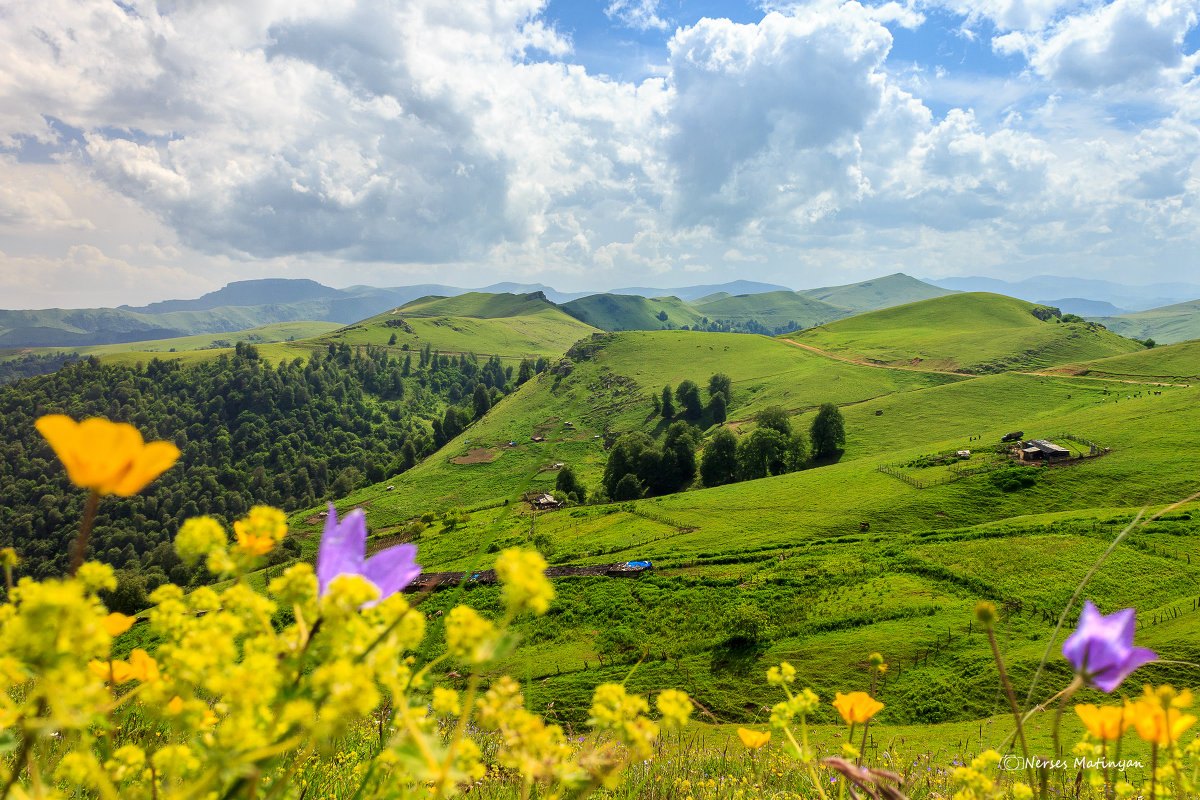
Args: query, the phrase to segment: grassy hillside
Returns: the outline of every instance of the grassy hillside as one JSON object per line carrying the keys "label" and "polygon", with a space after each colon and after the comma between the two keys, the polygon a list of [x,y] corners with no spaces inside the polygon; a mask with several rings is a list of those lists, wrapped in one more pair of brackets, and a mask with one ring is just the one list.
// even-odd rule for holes
{"label": "grassy hillside", "polygon": [[1139,339],[1153,338],[1158,344],[1165,344],[1200,338],[1200,300],[1196,300],[1123,315],[1102,317],[1088,317],[1093,321],[1099,322],[1109,329],[1121,335]]}
{"label": "grassy hillside", "polygon": [[1200,340],[1190,340],[1175,344],[1136,351],[1128,354],[1056,367],[1052,371],[1060,374],[1096,377],[1118,380],[1177,382],[1189,383],[1200,381]]}
{"label": "grassy hillside", "polygon": [[[686,325],[690,327],[699,323],[703,315],[691,306],[675,297],[648,298],[632,295],[598,294],[581,298],[562,304],[563,310],[586,323],[600,329],[610,331],[655,330],[678,329]],[[659,314],[665,314],[665,319],[660,319]]]}
{"label": "grassy hillside", "polygon": [[472,317],[485,319],[526,315],[555,309],[555,305],[549,302],[541,292],[521,294],[469,292],[455,297],[427,297],[418,299],[404,305],[398,311],[405,316],[421,316]]}
{"label": "grassy hillside", "polygon": [[[265,343],[284,342],[319,336],[341,328],[337,323],[313,321],[299,321],[269,324],[230,333],[208,334],[116,344],[83,346],[65,349],[82,357],[97,356],[103,360],[118,363],[132,363],[152,357],[184,359],[184,352],[227,349],[235,342]],[[64,348],[14,348],[0,351],[0,360],[17,357],[24,354],[62,352]]]}
{"label": "grassy hillside", "polygon": [[859,312],[876,310],[932,298],[950,295],[952,291],[931,285],[901,273],[852,284],[804,290],[797,293],[826,303]]}
{"label": "grassy hillside", "polygon": [[744,323],[754,320],[768,328],[785,326],[806,328],[847,316],[850,311],[789,291],[776,291],[757,294],[720,297],[699,300],[692,303],[696,311],[712,320],[727,320]]}
{"label": "grassy hillside", "polygon": [[1037,369],[1077,361],[1137,351],[1142,346],[1089,323],[1062,323],[1051,317],[1047,322],[1034,314],[1041,306],[1008,297],[984,293],[950,295],[863,314],[788,336],[791,340],[849,358],[884,364],[975,373]]}
{"label": "grassy hillside", "polygon": [[[532,708],[553,702],[562,719],[581,723],[595,682],[626,679],[634,660],[649,654],[628,680],[637,692],[677,685],[688,690],[721,722],[763,721],[758,709],[772,701],[760,678],[767,665],[787,658],[822,696],[865,685],[865,655],[878,650],[894,665],[882,690],[885,723],[935,723],[989,717],[999,710],[987,642],[971,624],[974,604],[985,597],[1004,608],[1005,649],[1015,682],[1023,689],[1046,646],[1058,611],[1110,540],[1144,503],[1163,505],[1199,489],[1192,454],[1200,447],[1196,388],[1143,387],[1084,377],[1008,373],[971,378],[849,364],[761,337],[679,332],[614,334],[577,349],[570,374],[546,374],[526,385],[435,456],[404,475],[349,497],[344,505],[362,504],[381,543],[415,514],[461,505],[473,509],[470,519],[449,529],[435,522],[419,539],[422,564],[431,569],[480,569],[504,546],[537,542],[552,562],[573,564],[652,559],[656,572],[638,579],[595,578],[557,581],[560,599],[548,618],[524,627],[525,643],[503,667],[530,678]],[[555,461],[570,463],[594,487],[610,439],[625,429],[661,430],[647,397],[656,387],[722,370],[735,379],[731,419],[743,419],[766,404],[783,403],[806,428],[816,404],[828,399],[841,404],[849,437],[839,462],[793,474],[616,505],[578,507],[534,515],[518,498],[527,489],[553,486]],[[1176,513],[1135,535],[1099,570],[1086,594],[1106,612],[1134,604],[1140,610],[1139,641],[1175,661],[1200,659],[1192,600],[1200,573],[1200,539],[1191,512]],[[964,466],[986,468],[995,458],[987,449],[1016,428],[1087,452],[1086,439],[1111,451],[1072,465],[1041,469],[1032,487],[1004,492],[984,473],[958,476],[943,467],[907,467],[908,473],[940,484],[922,490],[877,469],[960,448],[977,452]],[[1157,347],[1112,360],[1141,360],[1145,374],[1176,372],[1194,350]],[[1143,679],[1197,686],[1197,675],[1177,666],[1148,667]],[[497,601],[494,589],[480,585],[465,592],[468,602],[487,609]],[[1045,697],[1065,682],[1057,660],[1038,696]],[[992,320],[1010,320],[1015,307],[988,303]],[[749,626],[759,631],[750,642],[729,638]],[[450,461],[473,450],[486,456],[463,464]],[[441,608],[446,594],[427,601]]]}
{"label": "grassy hillside", "polygon": [[[477,302],[464,306],[465,310],[497,313],[506,305],[518,312],[511,316],[480,318],[472,315],[458,316],[422,316],[410,314],[408,308],[382,314],[312,341],[311,346],[323,347],[329,342],[344,342],[352,346],[371,345],[400,349],[419,350],[427,344],[443,353],[473,353],[483,356],[498,355],[508,363],[528,358],[561,356],[573,343],[598,331],[546,302],[511,303],[502,300]],[[418,314],[425,313],[423,309],[442,308],[440,300],[418,306]],[[389,344],[394,335],[395,344]]]}

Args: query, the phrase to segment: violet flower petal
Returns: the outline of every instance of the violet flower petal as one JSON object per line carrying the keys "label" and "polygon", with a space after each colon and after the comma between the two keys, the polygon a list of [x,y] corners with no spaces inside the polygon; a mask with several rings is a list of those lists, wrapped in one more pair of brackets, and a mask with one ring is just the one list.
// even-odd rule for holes
{"label": "violet flower petal", "polygon": [[361,509],[355,509],[339,524],[332,502],[329,506],[329,512],[319,549],[317,563],[317,572],[319,595],[324,595],[333,579],[342,574],[361,574],[365,549],[366,532],[365,515]]}
{"label": "violet flower petal", "polygon": [[379,552],[368,559],[363,566],[361,574],[379,588],[381,600],[401,590],[415,579],[421,573],[421,566],[415,562],[417,547],[412,544],[400,544]]}
{"label": "violet flower petal", "polygon": [[1087,682],[1107,693],[1113,691],[1138,667],[1157,658],[1155,653],[1147,649],[1134,647],[1133,640],[1136,628],[1136,610],[1130,607],[1107,616],[1102,615],[1089,599],[1084,604],[1076,631],[1063,642],[1062,653]]}

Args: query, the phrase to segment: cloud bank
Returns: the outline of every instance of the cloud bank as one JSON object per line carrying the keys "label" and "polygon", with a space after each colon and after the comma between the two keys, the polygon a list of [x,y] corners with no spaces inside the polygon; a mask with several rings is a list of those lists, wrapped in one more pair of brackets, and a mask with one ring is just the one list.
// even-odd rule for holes
{"label": "cloud bank", "polygon": [[[0,83],[0,280],[9,306],[85,304],[127,279],[126,303],[153,300],[237,278],[276,275],[316,277],[330,284],[539,280],[567,289],[731,275],[801,286],[852,280],[901,269],[923,275],[1071,273],[1170,279],[1193,267],[1197,244],[1197,55],[1186,45],[1197,24],[1196,2],[1121,0],[1112,3],[1012,2],[868,5],[828,0],[772,9],[751,23],[715,18],[668,21],[659,2],[615,0],[603,9],[614,29],[661,35],[661,66],[636,83],[595,74],[576,58],[572,35],[536,0],[473,4],[420,0],[384,7],[363,0],[266,2],[50,0],[4,4],[0,43],[8,55]],[[1007,72],[950,72],[938,66],[932,34],[928,64],[890,62],[897,36],[923,36],[934,14],[959,21],[958,37],[983,39],[994,54],[1016,65]]]}

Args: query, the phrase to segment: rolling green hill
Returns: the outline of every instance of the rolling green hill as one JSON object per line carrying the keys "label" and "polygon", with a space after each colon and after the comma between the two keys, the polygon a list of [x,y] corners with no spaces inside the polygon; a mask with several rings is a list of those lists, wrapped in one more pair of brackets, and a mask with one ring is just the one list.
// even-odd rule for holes
{"label": "rolling green hill", "polygon": [[596,294],[570,301],[561,305],[564,311],[590,325],[608,331],[659,330],[678,329],[686,325],[690,327],[699,323],[703,315],[690,305],[674,297],[648,298],[632,295]]}
{"label": "rolling green hill", "polygon": [[[751,722],[770,700],[760,678],[765,667],[785,658],[800,669],[800,681],[825,696],[862,685],[864,656],[880,650],[894,667],[881,691],[885,723],[934,723],[985,717],[996,712],[996,686],[985,639],[969,626],[976,601],[990,598],[1005,610],[1010,671],[1022,691],[1053,630],[1049,622],[1112,538],[1143,503],[1164,504],[1197,489],[1192,453],[1200,447],[1196,388],[1135,386],[1087,377],[1005,373],[974,378],[846,363],[762,337],[684,332],[610,334],[573,349],[570,369],[552,370],[525,385],[436,455],[396,479],[349,496],[344,507],[362,504],[381,543],[420,512],[469,507],[470,519],[445,530],[436,521],[419,539],[422,563],[432,569],[481,569],[499,547],[535,542],[555,563],[580,564],[651,558],[657,570],[642,579],[592,578],[557,582],[560,599],[547,619],[524,626],[525,642],[502,667],[531,677],[530,701],[538,708],[553,699],[563,718],[581,722],[595,682],[626,679],[635,660],[650,652],[628,680],[632,692],[679,686],[691,692],[720,722]],[[725,371],[734,381],[730,419],[743,420],[765,405],[783,404],[803,430],[820,401],[841,405],[849,437],[839,462],[792,474],[622,504],[576,507],[534,516],[519,496],[554,486],[553,463],[566,462],[593,488],[613,437],[624,430],[662,431],[648,395],[663,384]],[[1129,541],[1100,569],[1086,594],[1107,611],[1134,604],[1140,611],[1139,641],[1176,660],[1196,661],[1200,650],[1190,598],[1200,574],[1200,537],[1186,512],[1156,523]],[[1032,488],[1005,492],[989,478],[990,447],[1014,428],[1088,453],[1086,439],[1112,451],[1079,463],[1041,470]],[[1022,320],[1031,304],[967,295],[970,317],[989,321],[986,330],[1072,330],[1070,325]],[[932,485],[923,490],[878,469],[957,449],[976,452],[964,465],[981,471],[960,476],[944,467],[899,467]],[[1108,360],[1144,361],[1144,374],[1200,370],[1195,349],[1155,348]],[[1197,685],[1195,674],[1169,665],[1147,669],[1145,679]],[[484,609],[496,601],[494,589],[475,586],[464,598]],[[1043,698],[1066,679],[1055,662]],[[748,626],[758,631],[748,644],[729,637]]]}
{"label": "rolling green hill", "polygon": [[[338,323],[314,321],[297,321],[270,324],[228,333],[207,334],[115,344],[82,346],[66,349],[83,357],[96,356],[108,361],[127,363],[152,357],[168,358],[184,352],[228,348],[238,341],[253,343],[265,343],[284,342],[318,336],[342,328]],[[62,352],[63,348],[15,348],[0,352],[0,360],[16,357],[22,354]]]}
{"label": "rolling green hill", "polygon": [[1050,371],[1060,374],[1107,378],[1117,380],[1177,382],[1190,383],[1200,381],[1200,340],[1190,340],[1179,343],[1132,352],[1127,354],[1057,367]]}
{"label": "rolling green hill", "polygon": [[889,365],[977,373],[1022,369],[1039,369],[1060,364],[1136,351],[1142,346],[1089,323],[1063,323],[1045,314],[1045,308],[1017,299],[983,292],[950,295],[858,315],[788,336],[798,344],[811,346],[847,358]]}
{"label": "rolling green hill", "polygon": [[896,273],[884,277],[847,285],[827,287],[800,291],[799,294],[836,306],[859,312],[878,310],[894,306],[954,294],[950,291],[925,283],[902,273]]}
{"label": "rolling green hill", "polygon": [[[474,353],[481,356],[497,355],[506,362],[517,362],[524,358],[559,357],[576,341],[598,331],[593,327],[570,316],[554,305],[544,301],[513,301],[513,295],[485,295],[469,303],[455,304],[460,298],[425,301],[415,304],[416,314],[410,313],[410,306],[383,314],[299,345],[324,348],[330,342],[344,343],[354,346],[370,345],[396,349],[418,350],[427,345],[443,353]],[[475,313],[456,316],[422,315],[450,309],[452,303],[460,310]],[[501,315],[504,310],[512,311],[512,315]],[[480,312],[497,315],[485,317]]]}
{"label": "rolling green hill", "polygon": [[1139,339],[1153,338],[1158,344],[1167,344],[1200,338],[1200,300],[1196,300],[1123,315],[1104,317],[1088,317],[1090,321],[1099,322],[1109,329],[1121,335]]}
{"label": "rolling green hill", "polygon": [[451,297],[426,297],[415,300],[398,309],[398,313],[407,316],[423,316],[472,317],[485,319],[526,315],[556,309],[554,305],[540,291],[526,294],[491,293],[471,292]]}
{"label": "rolling green hill", "polygon": [[770,329],[786,326],[793,328],[806,328],[848,316],[851,312],[791,291],[776,291],[757,294],[730,296],[709,300],[705,298],[691,303],[696,311],[711,320],[725,320],[745,324],[752,320]]}

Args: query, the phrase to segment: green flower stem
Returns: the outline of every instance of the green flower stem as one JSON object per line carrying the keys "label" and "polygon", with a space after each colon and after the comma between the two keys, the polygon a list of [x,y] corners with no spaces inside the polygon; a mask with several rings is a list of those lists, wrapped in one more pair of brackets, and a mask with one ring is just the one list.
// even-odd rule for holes
{"label": "green flower stem", "polygon": [[1151,747],[1152,771],[1150,789],[1147,797],[1153,799],[1156,795],[1156,785],[1158,753],[1158,746],[1157,742],[1152,742]]}
{"label": "green flower stem", "polygon": [[1070,697],[1079,689],[1084,685],[1083,677],[1077,675],[1071,683],[1061,694],[1053,728],[1053,734],[1054,758],[1059,758],[1061,754],[1060,733],[1061,720],[1065,709],[1065,704]]}
{"label": "green flower stem", "polygon": [[100,495],[96,491],[92,491],[89,496],[82,521],[80,531],[77,537],[69,569],[69,576],[74,577],[84,560],[89,537],[97,512]]}
{"label": "green flower stem", "polygon": [[1019,738],[1025,762],[1027,777],[1031,787],[1036,785],[1033,770],[1030,761],[1030,754],[1023,727],[1023,720],[1013,692],[1011,682],[1007,674],[998,646],[994,630],[994,626],[988,622],[985,627],[993,655],[999,671],[1000,678],[1016,724],[1016,733]]}
{"label": "green flower stem", "polygon": [[[863,733],[859,750],[859,756],[856,761],[856,765],[861,766],[865,753],[868,735],[871,720],[869,717],[864,723]],[[877,686],[878,670],[873,668],[871,686],[868,695],[873,698]]]}

